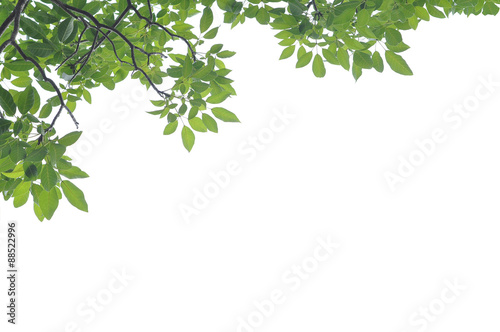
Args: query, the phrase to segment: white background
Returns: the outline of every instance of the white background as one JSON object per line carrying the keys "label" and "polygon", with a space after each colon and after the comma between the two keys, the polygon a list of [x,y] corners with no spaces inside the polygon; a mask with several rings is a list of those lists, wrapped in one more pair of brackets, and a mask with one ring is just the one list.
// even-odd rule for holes
{"label": "white background", "polygon": [[[207,332],[294,331],[368,331],[379,332],[428,331],[499,331],[499,231],[500,143],[499,87],[456,129],[442,117],[448,109],[474,95],[482,77],[500,81],[498,34],[500,23],[495,17],[455,17],[423,23],[416,32],[403,32],[404,41],[412,47],[403,54],[416,75],[405,77],[392,73],[388,67],[382,75],[368,70],[356,84],[350,73],[327,65],[327,78],[315,79],[310,68],[295,70],[295,60],[277,61],[282,49],[270,30],[251,22],[222,34],[218,40],[239,54],[227,61],[239,95],[225,104],[242,120],[241,124],[219,124],[219,134],[197,134],[193,152],[185,152],[178,133],[171,137],[161,135],[167,121],[144,113],[155,109],[148,101],[126,102],[123,96],[138,92],[134,83],[123,83],[114,91],[98,90],[91,106],[81,103],[76,114],[85,133],[95,133],[75,145],[90,144],[87,157],[77,164],[92,177],[74,181],[85,193],[91,212],[81,213],[63,200],[52,221],[38,222],[30,205],[15,210],[10,202],[1,202],[2,236],[10,219],[18,221],[19,251],[18,326],[8,326],[3,304],[1,330],[51,332],[76,331],[203,331]],[[414,141],[428,139],[435,128],[443,129],[448,137],[393,193],[384,178],[384,172],[397,172],[399,155],[406,158],[417,148]],[[182,217],[178,206],[192,203],[194,192],[213,182],[209,173],[222,171],[233,160],[241,171],[188,223]],[[313,262],[318,237],[336,241],[341,245],[293,291],[283,275],[304,262]],[[252,160],[237,147],[268,128],[276,113],[285,109],[296,115]],[[106,300],[108,286],[123,269],[132,279],[92,318],[78,313],[92,296]],[[242,327],[240,318],[260,317],[253,301],[266,302],[276,291],[283,291],[283,301],[254,328]],[[431,306],[432,319],[427,325],[411,323],[421,309]],[[446,280],[467,287],[443,305],[442,293],[451,296]],[[71,122],[63,114],[60,133],[72,131]],[[0,303],[6,303],[7,281],[2,277]],[[103,120],[111,123],[112,129],[103,134],[99,127]],[[6,271],[6,259],[2,258],[1,269]]]}

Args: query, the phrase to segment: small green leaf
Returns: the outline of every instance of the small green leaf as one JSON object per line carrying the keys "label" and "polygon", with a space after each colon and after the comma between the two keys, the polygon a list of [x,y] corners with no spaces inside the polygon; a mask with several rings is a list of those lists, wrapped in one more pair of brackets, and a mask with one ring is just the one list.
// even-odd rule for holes
{"label": "small green leaf", "polygon": [[384,64],[381,56],[379,52],[377,51],[375,51],[372,56],[373,64],[374,69],[379,72],[383,72],[384,66]]}
{"label": "small green leaf", "polygon": [[413,75],[413,74],[410,68],[404,59],[399,55],[391,51],[386,51],[385,53],[385,57],[387,62],[391,68],[391,69],[397,73],[404,75]]}
{"label": "small green leaf", "polygon": [[25,160],[25,161],[30,162],[38,162],[42,161],[47,154],[48,152],[47,148],[43,147],[40,148],[35,150],[30,153]]}
{"label": "small green leaf", "polygon": [[21,114],[25,114],[33,107],[35,100],[35,96],[33,87],[30,84],[24,91],[20,93],[18,100],[18,105],[17,105]]}
{"label": "small green leaf", "polygon": [[219,132],[218,131],[218,128],[217,123],[212,117],[205,113],[203,113],[202,116],[202,120],[205,125],[207,128],[209,130],[215,133]]}
{"label": "small green leaf", "polygon": [[59,199],[56,188],[55,187],[48,191],[42,191],[39,195],[38,199],[39,205],[44,217],[50,220],[52,217],[57,208],[59,203]]}
{"label": "small green leaf", "polygon": [[429,21],[430,19],[430,18],[429,14],[425,8],[419,6],[415,6],[415,13],[417,17],[425,21]]}
{"label": "small green leaf", "polygon": [[197,118],[199,117],[195,117],[193,118],[188,120],[190,125],[193,130],[200,132],[206,132],[207,130],[207,129],[202,120],[203,119]]}
{"label": "small green leaf", "polygon": [[50,44],[46,43],[28,43],[27,48],[28,51],[34,55],[40,57],[47,57],[55,53],[54,49]]}
{"label": "small green leaf", "polygon": [[16,105],[12,96],[9,91],[5,90],[4,88],[0,86],[0,105],[5,112],[8,116],[14,116],[16,112]]}
{"label": "small green leaf", "polygon": [[371,69],[373,66],[373,61],[370,55],[364,52],[360,51],[355,51],[353,57],[353,61],[355,64],[361,68],[367,69]]}
{"label": "small green leaf", "polygon": [[189,127],[185,126],[184,126],[181,132],[181,135],[184,147],[189,151],[193,148],[195,141],[195,136],[193,132]]}
{"label": "small green leaf", "polygon": [[222,51],[217,54],[217,57],[222,58],[228,58],[233,56],[237,53],[236,52],[230,51],[225,50],[227,51]]}
{"label": "small green leaf", "polygon": [[54,170],[50,164],[46,164],[42,166],[42,170],[40,175],[41,183],[41,184],[46,191],[50,190],[57,184],[58,178],[57,179],[57,174]]}
{"label": "small green leaf", "polygon": [[396,45],[402,42],[402,38],[401,33],[397,30],[391,28],[387,28],[385,34],[385,36],[387,44],[392,45]]}
{"label": "small green leaf", "polygon": [[201,82],[193,82],[191,85],[191,86],[196,92],[200,93],[208,89],[209,88],[209,84]]}
{"label": "small green leaf", "polygon": [[355,79],[356,82],[362,74],[362,68],[357,65],[357,64],[353,62],[352,68],[352,72],[353,76]]}
{"label": "small green leaf", "polygon": [[309,64],[311,60],[313,55],[311,51],[310,51],[301,56],[298,60],[296,66],[296,68],[301,68]]}
{"label": "small green leaf", "polygon": [[33,68],[34,66],[31,62],[23,60],[16,60],[11,62],[7,62],[3,65],[7,68],[12,71],[20,72],[24,72],[29,70]]}
{"label": "small green leaf", "polygon": [[69,181],[65,180],[61,182],[61,187],[65,196],[72,205],[82,211],[87,212],[88,212],[88,205],[85,199],[85,197],[83,193],[79,188]]}
{"label": "small green leaf", "polygon": [[209,103],[213,104],[217,104],[221,103],[228,98],[231,93],[226,91],[223,91],[215,95],[211,95],[206,101]]}
{"label": "small green leaf", "polygon": [[213,13],[210,7],[205,7],[200,21],[200,32],[202,33],[206,31],[211,25],[213,22]]}
{"label": "small green leaf", "polygon": [[325,76],[326,74],[325,66],[324,65],[323,59],[320,54],[316,54],[313,61],[312,69],[315,76],[320,78]]}
{"label": "small green leaf", "polygon": [[67,169],[63,169],[59,168],[59,173],[69,179],[85,178],[89,177],[89,175],[81,170],[80,168],[76,166],[72,166],[71,168]]}
{"label": "small green leaf", "polygon": [[279,59],[281,60],[284,59],[288,58],[292,56],[295,50],[295,45],[293,45],[286,47],[282,52],[282,53]]}
{"label": "small green leaf", "polygon": [[494,16],[498,14],[499,10],[498,6],[492,2],[486,2],[483,8],[483,12],[482,10],[483,15],[492,15]]}
{"label": "small green leaf", "polygon": [[445,14],[432,5],[431,5],[428,3],[426,3],[426,6],[428,11],[431,16],[438,18],[446,18]]}
{"label": "small green leaf", "polygon": [[261,7],[257,12],[256,17],[257,20],[260,24],[265,25],[269,23],[270,21],[270,16],[268,12],[265,8]]}
{"label": "small green leaf", "polygon": [[349,56],[348,52],[344,49],[343,48],[339,48],[337,51],[337,59],[338,59],[340,64],[345,70],[349,70],[350,68],[350,63]]}
{"label": "small green leaf", "polygon": [[324,58],[330,63],[335,65],[339,65],[340,64],[334,53],[327,49],[322,49],[322,53]]}
{"label": "small green leaf", "polygon": [[80,137],[82,134],[82,132],[80,131],[75,131],[70,133],[69,133],[61,138],[58,139],[58,142],[63,145],[66,146],[70,146],[76,142]]}
{"label": "small green leaf", "polygon": [[215,38],[218,32],[219,27],[215,27],[217,28],[214,28],[208,31],[203,37],[203,38],[207,39],[211,39]]}
{"label": "small green leaf", "polygon": [[236,115],[233,113],[221,107],[214,107],[213,109],[212,107],[212,112],[216,118],[217,118],[225,122],[240,122]]}
{"label": "small green leaf", "polygon": [[73,32],[74,26],[72,17],[66,19],[58,25],[57,32],[59,40],[64,43],[66,43],[70,41],[71,40],[69,40]]}
{"label": "small green leaf", "polygon": [[169,135],[175,132],[178,126],[178,121],[176,120],[172,122],[171,122],[168,124],[166,126],[163,133],[165,135]]}

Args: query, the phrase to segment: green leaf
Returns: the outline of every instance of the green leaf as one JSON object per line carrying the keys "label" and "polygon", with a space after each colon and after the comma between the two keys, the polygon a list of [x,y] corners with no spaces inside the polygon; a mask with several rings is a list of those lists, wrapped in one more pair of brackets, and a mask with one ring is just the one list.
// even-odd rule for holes
{"label": "green leaf", "polygon": [[323,59],[320,54],[316,54],[313,61],[312,69],[315,76],[320,78],[325,76],[326,74],[325,66],[324,65]]}
{"label": "green leaf", "polygon": [[59,198],[55,187],[48,191],[42,191],[39,195],[38,199],[39,205],[44,217],[48,219],[49,220],[51,219],[58,206],[59,202]]}
{"label": "green leaf", "polygon": [[301,68],[309,64],[311,60],[313,55],[311,51],[310,51],[301,56],[298,60],[296,66],[296,68]]}
{"label": "green leaf", "polygon": [[4,65],[6,68],[12,71],[20,72],[24,72],[29,70],[33,68],[34,66],[32,63],[24,60],[17,60],[10,62],[6,62]]}
{"label": "green leaf", "polygon": [[430,19],[430,18],[429,14],[425,8],[419,6],[415,6],[415,13],[417,17],[425,21],[429,21]]}
{"label": "green leaf", "polygon": [[191,85],[191,86],[196,92],[200,93],[208,89],[209,88],[209,84],[201,82],[193,82]]}
{"label": "green leaf", "polygon": [[183,68],[183,77],[189,77],[189,76],[192,72],[193,67],[192,66],[192,61],[190,56],[189,53],[188,53],[185,58]]}
{"label": "green leaf", "polygon": [[195,136],[193,132],[189,127],[185,126],[184,126],[181,132],[181,135],[184,147],[189,151],[193,148],[195,141]]}
{"label": "green leaf", "polygon": [[40,220],[38,221],[43,221],[45,218],[41,209],[39,206],[40,205],[34,204],[34,212],[37,217]]}
{"label": "green leaf", "polygon": [[63,169],[59,168],[59,173],[69,179],[85,178],[89,177],[89,175],[81,170],[80,168],[76,166],[72,166],[71,168],[67,169]]}
{"label": "green leaf", "polygon": [[431,16],[438,18],[444,18],[446,17],[444,13],[439,10],[435,7],[431,5],[428,3],[426,3],[426,6],[428,11]]}
{"label": "green leaf", "polygon": [[212,107],[212,112],[215,117],[225,122],[240,122],[240,121],[235,114],[221,107],[214,107],[213,109]]}
{"label": "green leaf", "polygon": [[215,95],[211,95],[206,101],[209,103],[213,104],[217,104],[221,103],[228,98],[231,93],[226,91],[223,91]]}
{"label": "green leaf", "polygon": [[381,56],[379,52],[377,51],[375,51],[372,56],[373,64],[374,69],[379,72],[383,72],[384,66],[384,64]]}
{"label": "green leaf", "polygon": [[80,137],[82,134],[82,132],[80,131],[75,131],[70,133],[69,133],[61,138],[58,139],[58,142],[63,145],[66,146],[70,146],[76,142]]}
{"label": "green leaf", "polygon": [[362,68],[357,65],[357,64],[353,62],[352,68],[352,72],[353,76],[355,79],[356,82],[362,74]]}
{"label": "green leaf", "polygon": [[35,96],[33,87],[30,84],[24,91],[20,93],[18,100],[18,106],[20,113],[25,114],[33,107],[35,100]]}
{"label": "green leaf", "polygon": [[499,10],[498,6],[492,2],[486,2],[483,8],[483,12],[482,10],[483,15],[492,15],[494,16],[498,14]]}
{"label": "green leaf", "polygon": [[322,53],[324,58],[330,63],[335,65],[339,65],[340,64],[334,53],[327,49],[322,49]]}
{"label": "green leaf", "polygon": [[205,7],[200,21],[200,32],[202,33],[208,29],[211,25],[213,22],[213,13],[210,7]]}
{"label": "green leaf", "polygon": [[[34,179],[36,178],[38,174],[38,170],[36,166],[33,164],[29,163],[25,163],[24,165],[23,163],[23,167],[26,177],[30,179]],[[29,166],[26,166],[27,165]]]}
{"label": "green leaf", "polygon": [[72,36],[74,27],[75,27],[73,23],[73,18],[71,17],[66,19],[58,25],[57,32],[58,37],[61,42],[64,43],[71,41],[70,38]]}
{"label": "green leaf", "polygon": [[414,75],[405,60],[399,55],[391,51],[386,51],[385,53],[385,57],[387,62],[391,68],[391,69],[397,73],[404,75]]}
{"label": "green leaf", "polygon": [[263,7],[261,7],[257,12],[256,16],[256,20],[261,24],[263,25],[267,25],[270,21],[270,16],[267,10]]}
{"label": "green leaf", "polygon": [[32,79],[29,77],[20,77],[11,81],[12,84],[18,87],[27,87],[32,83]]}
{"label": "green leaf", "polygon": [[8,116],[14,116],[16,112],[16,105],[12,96],[9,91],[5,90],[4,88],[0,86],[0,105],[5,112]]}
{"label": "green leaf", "polygon": [[209,130],[215,133],[219,132],[218,131],[218,127],[216,122],[212,117],[205,113],[203,113],[202,116],[202,120],[205,125],[207,128]]}
{"label": "green leaf", "polygon": [[47,57],[55,53],[54,49],[50,44],[46,43],[28,43],[27,50],[34,55],[40,57]]}
{"label": "green leaf", "polygon": [[[57,174],[54,170],[50,164],[46,164],[42,166],[42,170],[40,175],[41,183],[41,184],[46,191],[50,190],[56,185],[58,180],[57,175]],[[45,211],[44,214],[45,216]]]}
{"label": "green leaf", "polygon": [[48,152],[47,148],[43,147],[40,148],[33,151],[26,157],[25,161],[30,162],[38,162],[42,161],[47,154]]}
{"label": "green leaf", "polygon": [[233,56],[237,53],[236,52],[230,51],[225,50],[227,51],[222,51],[217,54],[217,57],[222,58],[228,58]]}
{"label": "green leaf", "polygon": [[192,129],[199,132],[207,132],[207,129],[203,122],[201,118],[195,117],[188,120],[188,121]]}
{"label": "green leaf", "polygon": [[169,135],[175,132],[178,126],[178,121],[176,120],[172,122],[166,125],[166,126],[163,133],[165,135]]}
{"label": "green leaf", "polygon": [[18,208],[24,205],[28,200],[29,196],[29,192],[27,192],[21,195],[17,196],[14,197],[14,199],[13,204],[15,208]]}
{"label": "green leaf", "polygon": [[40,39],[44,38],[44,34],[42,33],[43,31],[38,24],[31,20],[25,17],[21,17],[20,20],[20,25],[22,30],[30,37],[34,39]]}
{"label": "green leaf", "polygon": [[207,39],[211,39],[215,38],[218,32],[219,27],[215,27],[217,28],[214,28],[208,31],[203,37],[203,38]]}
{"label": "green leaf", "polygon": [[20,141],[15,141],[11,146],[11,148],[10,157],[13,162],[16,163],[26,157],[26,153],[25,149],[23,145]]}
{"label": "green leaf", "polygon": [[279,58],[280,60],[285,59],[291,57],[294,53],[295,49],[295,45],[293,45],[286,47],[282,52],[280,58]]}
{"label": "green leaf", "polygon": [[50,158],[50,162],[55,165],[64,154],[66,150],[66,148],[64,145],[51,142],[48,149],[49,151],[48,153]]}
{"label": "green leaf", "polygon": [[79,188],[69,181],[65,180],[61,182],[61,187],[65,196],[72,205],[80,210],[85,211],[83,212],[88,212],[88,205],[86,201],[83,193]]}
{"label": "green leaf", "polygon": [[353,61],[355,64],[361,68],[367,69],[371,69],[373,66],[373,61],[370,55],[364,52],[360,51],[355,51],[353,57]]}
{"label": "green leaf", "polygon": [[402,42],[402,38],[401,33],[397,30],[391,28],[387,28],[385,34],[385,36],[387,44],[392,45],[396,45]]}
{"label": "green leaf", "polygon": [[350,63],[349,56],[348,52],[344,49],[343,48],[339,48],[337,51],[337,59],[338,59],[340,64],[345,70],[349,70],[350,68]]}

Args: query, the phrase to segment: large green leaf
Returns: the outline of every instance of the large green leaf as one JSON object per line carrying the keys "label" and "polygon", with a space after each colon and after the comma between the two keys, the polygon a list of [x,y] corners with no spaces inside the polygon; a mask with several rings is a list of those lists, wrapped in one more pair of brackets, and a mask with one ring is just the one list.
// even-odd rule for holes
{"label": "large green leaf", "polygon": [[205,7],[200,21],[200,32],[202,33],[208,29],[211,25],[213,22],[213,13],[210,7]]}
{"label": "large green leaf", "polygon": [[43,213],[43,216],[49,220],[51,219],[58,206],[59,202],[59,198],[57,193],[57,189],[54,187],[49,191],[42,191],[39,195],[38,199],[39,205],[40,208]]}
{"label": "large green leaf", "polygon": [[385,53],[385,57],[387,62],[391,68],[391,69],[397,73],[404,75],[413,75],[413,73],[408,65],[404,59],[399,55],[391,51],[386,51]]}
{"label": "large green leaf", "polygon": [[314,58],[312,67],[314,75],[317,77],[321,77],[320,78],[325,76],[326,72],[324,64],[323,59],[320,54],[316,54]]}
{"label": "large green leaf", "polygon": [[185,148],[189,151],[191,151],[194,145],[195,141],[195,137],[193,132],[189,127],[185,126],[184,126],[181,132],[182,141]]}
{"label": "large green leaf", "polygon": [[58,179],[57,174],[54,170],[52,166],[50,164],[46,164],[42,166],[41,175],[40,173],[41,184],[46,191],[48,191],[52,189],[57,183]]}
{"label": "large green leaf", "polygon": [[75,27],[73,23],[73,17],[72,19],[71,17],[66,19],[58,25],[57,32],[58,37],[61,42],[66,43],[71,40],[70,39],[71,35],[72,37],[74,27]]}
{"label": "large green leaf", "polygon": [[88,205],[85,199],[85,197],[83,193],[79,188],[69,181],[65,180],[61,182],[61,187],[63,191],[64,194],[70,203],[71,204],[80,210],[87,212],[88,212]]}
{"label": "large green leaf", "polygon": [[33,87],[30,84],[24,91],[20,93],[18,100],[18,106],[20,113],[25,114],[33,107],[35,100],[35,95]]}
{"label": "large green leaf", "polygon": [[212,107],[212,112],[215,117],[225,122],[240,122],[240,121],[235,114],[221,107],[214,107],[213,109]]}
{"label": "large green leaf", "polygon": [[15,115],[16,109],[16,105],[12,96],[9,92],[2,87],[0,85],[0,105],[5,112],[8,116],[12,116]]}
{"label": "large green leaf", "polygon": [[69,133],[58,140],[59,143],[65,146],[69,146],[75,143],[80,137],[82,133],[81,131],[77,131]]}

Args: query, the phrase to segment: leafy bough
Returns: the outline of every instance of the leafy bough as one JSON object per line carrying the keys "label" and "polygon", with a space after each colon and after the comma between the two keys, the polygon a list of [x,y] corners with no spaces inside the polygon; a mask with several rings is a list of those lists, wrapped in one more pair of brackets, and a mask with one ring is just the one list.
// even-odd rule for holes
{"label": "leafy bough", "polygon": [[[57,119],[67,113],[77,129],[76,105],[81,100],[92,103],[91,89],[101,86],[111,90],[128,76],[139,81],[158,96],[152,103],[157,109],[148,112],[166,122],[163,134],[180,133],[184,147],[190,152],[195,142],[195,133],[218,132],[218,121],[239,122],[236,115],[219,104],[236,94],[224,60],[236,54],[219,43],[205,44],[217,36],[220,26],[214,24],[214,10],[220,10],[224,21],[233,28],[249,19],[276,29],[280,45],[284,47],[280,59],[289,58],[296,54],[296,68],[310,66],[315,77],[325,77],[326,62],[351,71],[356,80],[367,70],[383,71],[386,62],[393,71],[403,75],[412,75],[412,71],[400,54],[410,47],[403,42],[401,31],[417,28],[421,21],[428,21],[430,17],[443,18],[455,13],[470,15],[497,15],[499,0],[276,0],[144,0],[93,1],[87,0],[0,0],[0,188],[5,200],[12,199],[15,207],[23,206],[32,197],[35,214],[39,220],[51,219],[63,196],[79,210],[89,211],[84,194],[72,181],[89,176],[72,163],[65,153],[68,146],[76,143],[82,132],[77,131],[62,135],[56,133]],[[39,89],[52,96],[42,103]]]}

